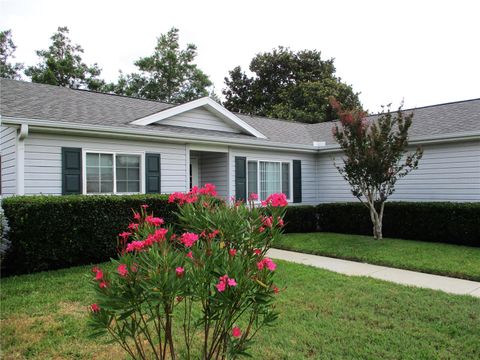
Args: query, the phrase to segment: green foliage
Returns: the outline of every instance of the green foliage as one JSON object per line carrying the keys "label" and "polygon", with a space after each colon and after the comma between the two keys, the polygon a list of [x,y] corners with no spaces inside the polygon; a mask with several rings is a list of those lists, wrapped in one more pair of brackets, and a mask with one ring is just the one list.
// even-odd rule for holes
{"label": "green foliage", "polygon": [[342,82],[340,78],[336,77],[333,59],[321,60],[321,53],[315,50],[305,50],[295,53],[287,48],[280,47],[270,52],[257,54],[252,60],[249,68],[255,75],[250,77],[238,66],[229,72],[229,77],[225,78],[227,88],[222,91],[226,98],[224,106],[232,111],[253,115],[273,117],[310,123],[315,123],[334,120],[336,115],[328,100],[329,96],[335,96],[341,101],[350,107],[360,107],[358,93],[354,93],[352,87]]}
{"label": "green foliage", "polygon": [[[271,325],[277,316],[273,309],[273,302],[277,289],[273,282],[275,264],[265,256],[273,241],[280,236],[284,208],[271,206],[261,209],[243,204],[231,205],[203,192],[207,188],[202,188],[199,193],[189,193],[186,197],[182,194],[178,214],[179,224],[177,228],[164,227],[161,220],[154,217],[149,208],[135,214],[133,223],[129,226],[130,232],[121,234],[121,238],[130,240],[118,260],[112,260],[116,272],[94,268],[92,281],[98,300],[91,307],[91,322],[94,337],[107,332],[133,359],[176,359],[179,347],[187,349],[181,358],[223,359],[243,356],[260,328]],[[182,323],[183,333],[174,335],[175,323]]]}
{"label": "green foliage", "polygon": [[389,105],[386,112],[382,111],[375,119],[370,121],[366,119],[366,113],[358,109],[344,111],[339,102],[332,98],[331,102],[334,109],[338,110],[340,119],[333,129],[333,135],[343,151],[342,165],[334,164],[343,177],[350,185],[352,194],[360,200],[370,211],[370,217],[373,224],[373,234],[376,239],[382,239],[382,221],[385,201],[394,193],[397,180],[404,177],[417,168],[423,153],[422,149],[418,146],[415,152],[407,154],[408,138],[408,131],[412,123],[413,113],[405,114],[399,108],[396,114],[391,114]]}
{"label": "green foliage", "polygon": [[108,84],[104,90],[123,95],[132,96],[171,103],[184,103],[209,94],[208,89],[212,84],[207,75],[197,67],[194,61],[197,55],[197,47],[193,44],[188,44],[185,50],[180,49],[179,40],[179,30],[173,27],[167,34],[163,34],[158,38],[154,53],[150,56],[138,59],[135,64],[140,72],[124,75],[121,71],[117,84]]}
{"label": "green foliage", "polygon": [[174,214],[175,206],[168,203],[166,196],[160,195],[93,196],[75,195],[67,196],[34,196],[12,197],[4,199],[2,205],[10,225],[10,234],[11,248],[5,260],[6,274],[32,272],[102,262],[116,255],[117,235],[128,224],[132,214],[132,209],[137,209],[142,204],[148,204],[152,210],[167,221],[174,222],[176,218]]}
{"label": "green foliage", "polygon": [[11,64],[9,59],[14,58],[13,52],[14,53],[16,49],[15,43],[13,43],[11,30],[0,31],[0,77],[3,78],[16,79],[20,79],[20,75],[19,73],[23,68],[23,64],[17,63]]}
{"label": "green foliage", "polygon": [[285,218],[284,216],[285,224],[285,233],[302,233],[313,232],[318,231],[318,227],[317,210],[315,206],[307,205],[300,206],[289,206],[286,211]]}
{"label": "green foliage", "polygon": [[70,38],[68,37],[69,29],[66,27],[58,27],[57,32],[51,37],[52,43],[47,50],[40,50],[36,51],[37,55],[41,58],[41,62],[35,66],[31,66],[26,69],[25,74],[31,78],[33,82],[73,88],[87,88],[91,90],[100,90],[104,85],[104,81],[99,78],[101,70],[96,63],[92,65],[88,65],[83,62],[81,55],[84,51],[80,45],[72,45]]}

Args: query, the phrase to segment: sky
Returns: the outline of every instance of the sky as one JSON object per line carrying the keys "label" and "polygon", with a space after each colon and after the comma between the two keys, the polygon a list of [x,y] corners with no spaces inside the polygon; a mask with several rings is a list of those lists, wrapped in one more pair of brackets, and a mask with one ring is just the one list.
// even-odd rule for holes
{"label": "sky", "polygon": [[68,26],[73,43],[81,45],[84,49],[84,61],[88,64],[96,62],[102,69],[102,77],[108,81],[116,81],[120,69],[127,73],[136,70],[132,63],[139,58],[152,54],[158,36],[174,27],[179,28],[181,46],[191,43],[197,45],[198,55],[195,62],[213,80],[216,94],[221,94],[228,71],[239,65],[246,71],[251,60],[257,53],[270,51],[280,45],[294,50],[313,49],[321,51],[323,59],[334,58],[338,76],[360,94],[360,99],[365,108],[372,112],[379,111],[380,105],[392,103],[395,108],[403,100],[405,109],[480,97],[480,3],[474,0],[436,1],[420,0],[384,1],[362,0],[309,1],[303,0],[277,1],[261,0],[186,1],[140,0],[131,1],[115,0],[0,0],[0,30],[12,29],[13,40],[17,47],[15,61],[31,65],[39,62],[34,50],[49,48],[51,36],[59,26]]}

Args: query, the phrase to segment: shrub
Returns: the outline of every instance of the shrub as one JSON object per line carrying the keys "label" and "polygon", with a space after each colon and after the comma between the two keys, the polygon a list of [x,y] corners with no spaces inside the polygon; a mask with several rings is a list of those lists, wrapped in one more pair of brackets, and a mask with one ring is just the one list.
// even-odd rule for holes
{"label": "shrub", "polygon": [[[97,302],[90,306],[91,324],[98,333],[109,333],[133,359],[175,359],[180,345],[183,358],[221,359],[234,358],[246,352],[258,330],[264,326],[272,324],[276,317],[272,307],[277,290],[273,283],[275,263],[265,255],[271,244],[281,233],[283,212],[286,202],[284,194],[272,194],[270,205],[260,209],[240,203],[231,206],[215,198],[215,191],[213,185],[200,189],[195,188],[188,194],[172,193],[170,201],[179,201],[179,224],[177,228],[165,226],[163,219],[154,217],[148,206],[143,206],[140,213],[136,213],[128,231],[118,235],[124,245],[118,260],[112,260],[115,270],[110,272],[94,267],[91,281],[97,295]],[[184,330],[173,335],[173,327],[178,321]]]}
{"label": "shrub", "polygon": [[3,200],[3,207],[10,224],[10,235],[11,247],[5,259],[5,273],[10,274],[26,273],[101,262],[107,260],[111,257],[116,255],[116,242],[117,234],[128,224],[132,214],[132,209],[136,209],[142,204],[148,204],[150,209],[170,222],[176,221],[174,213],[176,207],[168,202],[168,197],[164,195],[93,196],[77,195],[69,196],[33,196],[11,197]]}
{"label": "shrub", "polygon": [[0,266],[4,267],[3,266],[3,260],[5,257],[10,247],[11,242],[9,240],[9,232],[10,228],[7,219],[4,214],[3,210],[0,206]]}
{"label": "shrub", "polygon": [[304,205],[306,206],[290,206],[287,208],[284,220],[285,220],[285,233],[300,233],[313,232],[318,231],[318,227],[317,210],[315,206]]}
{"label": "shrub", "polygon": [[[480,246],[480,203],[427,202],[387,202],[385,208],[385,212],[383,228],[386,237],[425,241],[450,243],[459,245]],[[359,203],[335,203],[333,204],[321,204],[317,206],[320,231],[368,235],[372,232],[368,209]]]}

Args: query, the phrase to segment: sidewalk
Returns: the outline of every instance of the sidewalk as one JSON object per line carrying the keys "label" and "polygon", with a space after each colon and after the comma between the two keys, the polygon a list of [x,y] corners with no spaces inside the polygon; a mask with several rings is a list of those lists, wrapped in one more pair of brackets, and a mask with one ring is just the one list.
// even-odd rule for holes
{"label": "sidewalk", "polygon": [[309,265],[347,275],[360,276],[367,276],[400,284],[432,289],[454,294],[469,295],[480,298],[480,282],[466,280],[399,269],[333,258],[276,249],[270,249],[268,253],[270,257],[302,264]]}

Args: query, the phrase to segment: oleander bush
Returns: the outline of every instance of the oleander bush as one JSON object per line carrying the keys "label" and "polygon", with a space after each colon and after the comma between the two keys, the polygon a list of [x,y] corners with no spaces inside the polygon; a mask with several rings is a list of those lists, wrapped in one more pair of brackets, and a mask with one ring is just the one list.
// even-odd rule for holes
{"label": "oleander bush", "polygon": [[[272,243],[281,235],[286,198],[284,194],[273,194],[267,200],[264,207],[255,207],[253,200],[248,204],[240,202],[231,205],[217,199],[214,186],[208,184],[199,190],[195,187],[187,194],[173,193],[168,201],[178,203],[178,226],[168,225],[145,204],[133,216],[133,222],[119,236],[120,251],[118,260],[112,260],[114,271],[109,271],[95,267],[91,279],[98,300],[90,306],[90,320],[94,331],[93,336],[107,332],[133,359],[173,359],[177,358],[232,359],[246,354],[260,328],[273,324],[277,316],[274,310],[275,295],[278,291],[274,283],[276,264],[265,255]],[[172,330],[177,322],[182,324],[182,332],[174,334]]]}

